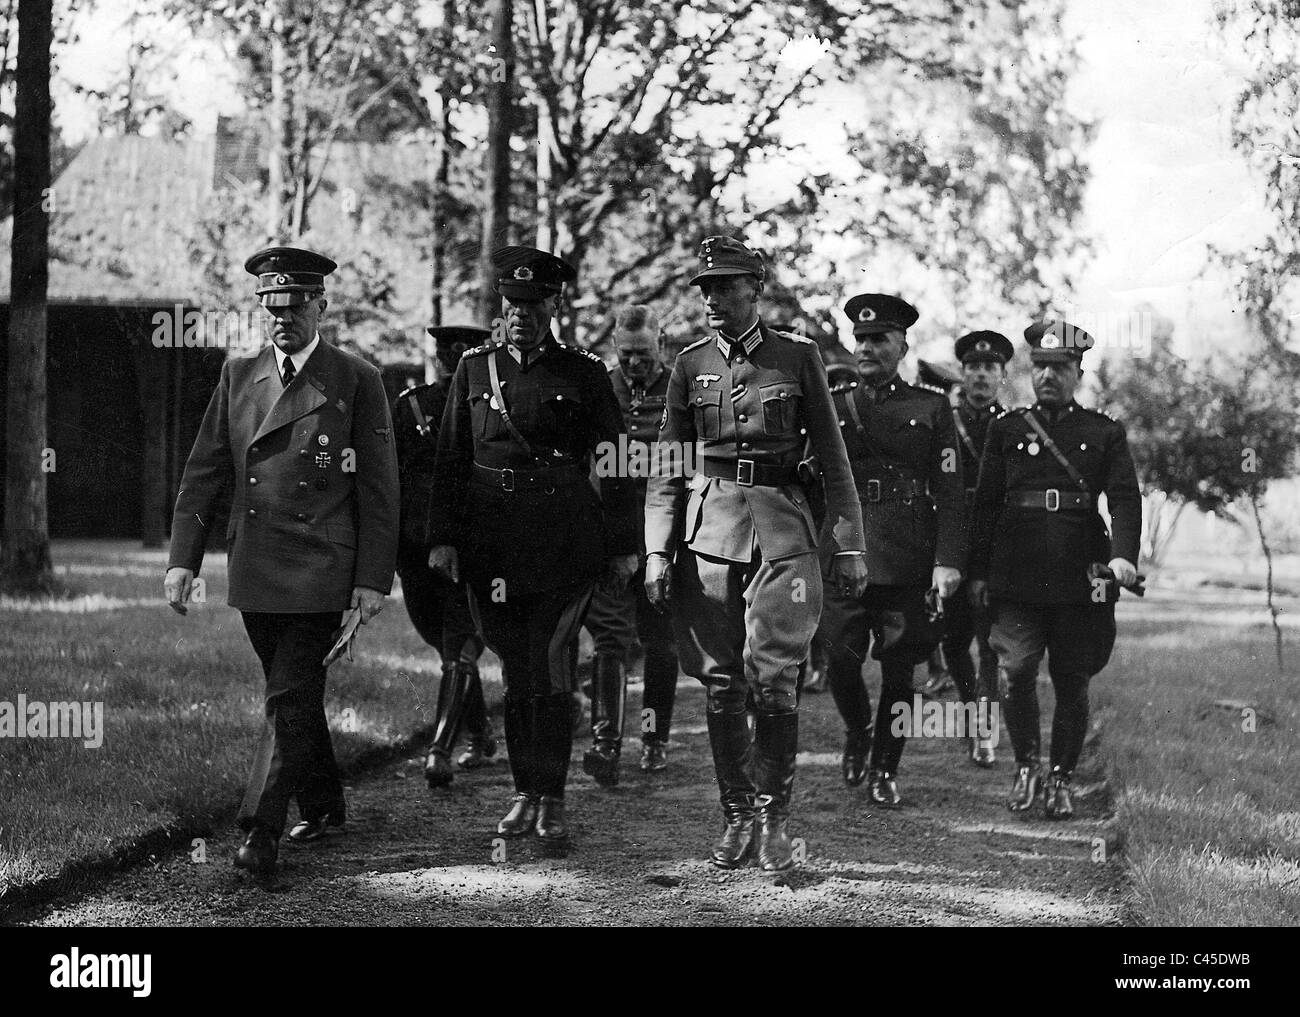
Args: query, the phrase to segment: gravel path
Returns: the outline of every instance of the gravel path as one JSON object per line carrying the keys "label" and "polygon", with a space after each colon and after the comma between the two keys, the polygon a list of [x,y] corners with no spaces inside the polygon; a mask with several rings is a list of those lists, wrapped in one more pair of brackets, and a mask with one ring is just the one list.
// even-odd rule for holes
{"label": "gravel path", "polygon": [[[282,846],[280,873],[268,888],[259,887],[230,864],[240,838],[233,827],[206,841],[206,863],[181,852],[120,875],[80,900],[54,902],[23,923],[48,926],[335,925],[848,925],[1116,925],[1124,921],[1125,886],[1113,828],[1107,821],[1104,787],[1081,774],[1078,819],[1065,825],[1012,816],[1002,804],[1010,782],[1009,745],[1002,743],[997,768],[986,772],[969,765],[957,740],[916,739],[907,747],[899,783],[906,802],[900,811],[872,810],[864,787],[846,788],[839,775],[840,724],[828,695],[805,699],[791,833],[803,840],[804,859],[793,872],[774,877],[751,868],[724,874],[704,861],[720,824],[699,686],[683,678],[669,769],[653,778],[636,770],[637,741],[626,746],[621,786],[601,790],[580,770],[581,738],[576,742],[568,795],[572,845],[566,857],[551,857],[535,840],[495,841],[494,824],[506,808],[511,790],[503,745],[494,766],[458,775],[451,788],[432,793],[423,783],[420,757],[389,765],[350,787],[348,827],[311,847]],[[1043,683],[1044,716],[1050,718],[1051,687]],[[639,709],[639,690],[633,689],[628,710]]]}

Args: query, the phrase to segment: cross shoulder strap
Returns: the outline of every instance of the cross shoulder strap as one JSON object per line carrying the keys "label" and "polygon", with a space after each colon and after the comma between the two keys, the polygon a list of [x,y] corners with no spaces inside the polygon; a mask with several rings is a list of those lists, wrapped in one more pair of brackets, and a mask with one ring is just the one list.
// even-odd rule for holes
{"label": "cross shoulder strap", "polygon": [[1059,463],[1073,482],[1085,493],[1091,493],[1087,482],[1075,466],[1069,461],[1049,435],[1032,410],[1025,408],[1022,416],[1042,441],[1045,447]]}

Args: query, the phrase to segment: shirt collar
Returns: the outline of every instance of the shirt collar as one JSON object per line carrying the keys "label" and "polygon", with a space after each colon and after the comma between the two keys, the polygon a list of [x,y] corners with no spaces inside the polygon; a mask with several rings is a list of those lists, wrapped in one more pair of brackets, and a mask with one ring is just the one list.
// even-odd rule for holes
{"label": "shirt collar", "polygon": [[510,342],[506,344],[510,355],[520,366],[525,368],[538,361],[548,349],[551,342],[551,336],[547,335],[538,346],[529,351],[526,360],[523,352]]}
{"label": "shirt collar", "polygon": [[878,386],[873,386],[864,383],[864,386],[870,394],[871,400],[875,402],[880,402],[890,397],[898,388],[900,384],[900,379],[896,373],[890,380]]}
{"label": "shirt collar", "polygon": [[273,343],[272,348],[274,352],[278,371],[283,377],[284,369],[284,362],[286,358],[292,360],[295,370],[295,374],[300,372],[305,364],[320,342],[320,336],[317,332],[311,342],[301,350],[290,356],[285,354],[279,347]]}
{"label": "shirt collar", "polygon": [[751,354],[763,342],[760,324],[760,320],[757,316],[753,323],[737,337],[730,337],[720,330],[717,331],[716,342],[718,350],[726,359],[730,359],[733,346],[738,344],[743,347],[746,354]]}

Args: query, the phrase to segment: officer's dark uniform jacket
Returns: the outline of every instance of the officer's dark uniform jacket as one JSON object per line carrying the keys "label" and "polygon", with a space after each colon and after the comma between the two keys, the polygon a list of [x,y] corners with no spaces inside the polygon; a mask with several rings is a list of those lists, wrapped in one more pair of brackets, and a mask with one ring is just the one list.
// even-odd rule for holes
{"label": "officer's dark uniform jacket", "polygon": [[863,550],[861,518],[818,347],[812,340],[773,331],[761,324],[744,345],[714,335],[697,341],[680,352],[672,369],[659,441],[685,447],[700,442],[703,458],[689,484],[683,476],[653,476],[649,482],[645,516],[646,550],[672,556],[680,540],[697,553],[727,561],[750,562],[757,548],[768,562],[817,549],[816,524],[796,472],[809,441],[819,460],[827,498],[827,526],[841,550]]}
{"label": "officer's dark uniform jacket", "polygon": [[[653,447],[657,440],[667,395],[670,371],[662,365],[646,387],[634,389],[625,378],[621,369],[616,366],[610,372],[609,377],[626,424],[629,454],[635,456],[635,462],[650,464],[654,463]],[[644,556],[644,532],[642,524],[649,476],[638,476],[633,479],[637,502],[637,538]]]}
{"label": "officer's dark uniform jacket", "polygon": [[[1025,407],[1004,412],[991,425],[975,496],[970,579],[987,579],[990,595],[1027,603],[1091,603],[1093,587],[1087,576],[1088,565],[1121,557],[1135,564],[1139,556],[1141,517],[1140,492],[1123,425],[1108,416],[1070,402],[1053,424],[1048,411],[1037,405],[1032,411],[1057,446],[1087,482],[1088,494],[1081,491],[1024,418]],[[1106,494],[1113,530],[1113,540],[1097,510],[1097,495]]]}
{"label": "officer's dark uniform jacket", "polygon": [[977,409],[963,398],[952,411],[958,440],[961,445],[963,478],[968,507],[972,504],[985,445],[993,420],[1006,409],[996,400],[983,410]]}
{"label": "officer's dark uniform jacket", "polygon": [[[595,579],[609,556],[636,553],[635,491],[628,479],[601,477],[599,497],[588,481],[592,456],[603,442],[616,445],[625,427],[602,360],[548,336],[522,367],[500,341],[466,351],[453,378],[439,436],[425,544],[457,547],[464,573],[475,586],[489,587],[494,579],[506,580],[505,595],[558,589]],[[496,358],[507,412],[532,449],[532,456],[507,429],[491,389],[489,358]]]}
{"label": "officer's dark uniform jacket", "polygon": [[394,403],[392,415],[401,489],[399,562],[424,563],[428,550],[424,543],[428,501],[432,493],[436,450],[436,440],[450,390],[450,380],[410,387],[402,392]]}
{"label": "officer's dark uniform jacket", "polygon": [[[897,379],[885,385],[879,402],[874,401],[871,386],[856,383],[835,393],[834,400],[860,502],[867,539],[867,580],[873,585],[929,586],[935,564],[965,570],[967,555],[967,531],[958,443],[947,397]],[[858,420],[867,434],[858,433]]]}

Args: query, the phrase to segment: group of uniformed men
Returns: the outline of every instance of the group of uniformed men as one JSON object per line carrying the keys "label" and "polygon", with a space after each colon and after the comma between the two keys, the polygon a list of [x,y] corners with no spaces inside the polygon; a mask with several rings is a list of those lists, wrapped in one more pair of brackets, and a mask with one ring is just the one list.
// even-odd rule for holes
{"label": "group of uniformed men", "polygon": [[[782,871],[794,864],[788,822],[797,753],[800,688],[820,679],[813,636],[826,648],[825,675],[845,726],[842,777],[885,809],[901,804],[898,776],[914,699],[913,670],[941,644],[968,716],[971,760],[992,766],[999,707],[1016,757],[1010,809],[1026,812],[1040,800],[1049,819],[1072,816],[1071,781],[1087,729],[1089,680],[1109,659],[1119,587],[1135,588],[1141,501],[1122,425],[1073,401],[1092,336],[1062,321],[1037,321],[1027,329],[1036,404],[1008,412],[996,401],[1014,346],[997,331],[974,331],[956,340],[961,399],[898,377],[918,311],[898,296],[866,292],[847,300],[858,370],[824,367],[816,342],[766,325],[759,309],[767,274],[763,257],[732,237],[706,237],[690,285],[698,287],[710,331],[666,364],[659,321],[649,306],[624,307],[613,330],[617,367],[555,339],[550,326],[572,267],[547,251],[509,246],[493,253],[503,311],[495,328],[433,327],[440,380],[402,392],[389,412],[376,368],[318,338],[331,259],[298,248],[272,247],[249,258],[272,344],[255,359],[227,362],[187,465],[177,499],[165,594],[182,611],[203,558],[207,530],[228,493],[230,594],[266,673],[266,723],[238,820],[246,835],[235,864],[262,876],[274,872],[291,798],[301,813],[289,840],[309,843],[345,821],[345,802],[324,716],[325,661],[346,611],[373,618],[398,572],[411,621],[443,661],[427,781],[432,788],[450,783],[457,731],[469,735],[459,766],[479,767],[497,752],[476,664],[485,644],[502,660],[504,736],[516,793],[496,832],[567,844],[564,795],[572,746],[579,629],[592,632],[590,743],[582,767],[602,786],[618,784],[629,665],[637,642],[644,650],[640,769],[664,770],[679,667],[706,686],[706,720],[724,819],[712,864]],[[1041,771],[1036,672],[1045,652],[1056,697],[1048,773]],[[881,689],[874,718],[863,674],[867,655],[881,663]],[[1097,506],[1103,494],[1112,520],[1109,534]]]}

